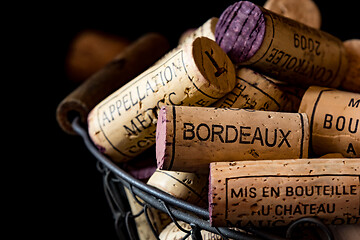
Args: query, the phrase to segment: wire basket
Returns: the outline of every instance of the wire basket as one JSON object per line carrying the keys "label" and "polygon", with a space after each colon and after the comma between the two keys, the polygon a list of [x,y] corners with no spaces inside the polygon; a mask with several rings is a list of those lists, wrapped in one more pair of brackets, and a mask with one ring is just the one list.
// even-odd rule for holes
{"label": "wire basket", "polygon": [[[94,146],[85,129],[80,123],[79,116],[72,121],[72,128],[78,135],[82,137],[86,147],[97,160],[97,167],[103,176],[103,184],[106,198],[114,218],[115,229],[119,239],[139,239],[136,226],[134,219],[144,214],[146,221],[155,237],[155,239],[159,239],[159,232],[156,231],[150,220],[148,212],[148,208],[155,208],[167,214],[177,227],[185,233],[183,239],[189,239],[198,240],[203,239],[200,232],[202,229],[218,235],[219,239],[242,239],[246,240],[255,239],[288,239],[301,238],[306,229],[312,229],[312,233],[316,233],[313,237],[330,239],[334,239],[333,235],[329,228],[316,218],[303,218],[296,221],[287,227],[276,229],[277,235],[274,230],[268,231],[268,229],[249,227],[238,229],[232,229],[224,227],[211,227],[209,221],[209,211],[176,198],[163,191],[142,182],[132,176],[117,165],[104,155]],[[142,208],[138,213],[132,215],[127,196],[124,189],[127,188]],[[189,231],[178,224],[178,220],[189,224],[191,228]]]}

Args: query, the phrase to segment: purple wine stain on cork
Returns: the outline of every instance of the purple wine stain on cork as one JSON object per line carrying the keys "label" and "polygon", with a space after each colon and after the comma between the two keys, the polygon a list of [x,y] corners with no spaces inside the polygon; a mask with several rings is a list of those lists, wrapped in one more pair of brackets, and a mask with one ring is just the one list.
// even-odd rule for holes
{"label": "purple wine stain on cork", "polygon": [[157,168],[157,166],[148,166],[140,168],[131,166],[130,165],[126,165],[126,167],[124,167],[128,173],[134,177],[135,178],[141,180],[147,179],[151,177],[156,170]]}
{"label": "purple wine stain on cork", "polygon": [[99,152],[104,154],[106,152],[106,148],[98,144],[95,144],[95,145],[99,151]]}
{"label": "purple wine stain on cork", "polygon": [[260,8],[253,3],[246,1],[240,1],[228,7],[221,15],[215,29],[215,38],[220,47],[226,52],[235,65],[236,64],[249,60],[259,49],[263,41],[265,34],[265,21],[264,16]]}
{"label": "purple wine stain on cork", "polygon": [[165,159],[166,141],[166,108],[162,107],[159,112],[157,124],[156,129],[156,152],[157,166],[159,169],[163,169],[164,159]]}

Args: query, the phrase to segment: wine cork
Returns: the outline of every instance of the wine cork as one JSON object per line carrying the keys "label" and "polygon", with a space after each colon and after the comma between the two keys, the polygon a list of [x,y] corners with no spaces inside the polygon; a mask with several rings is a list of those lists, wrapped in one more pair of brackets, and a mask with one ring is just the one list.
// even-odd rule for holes
{"label": "wine cork", "polygon": [[327,154],[326,154],[320,157],[321,158],[344,158],[344,156],[340,153],[329,153]]}
{"label": "wine cork", "polygon": [[341,87],[345,90],[360,93],[360,39],[352,39],[344,41],[344,45],[348,56],[348,62],[349,66],[345,78],[342,83]]}
{"label": "wine cork", "polygon": [[60,102],[57,108],[56,115],[59,126],[67,133],[72,134],[76,134],[72,128],[71,124],[74,116],[79,115],[82,123],[85,123],[89,112],[93,108],[103,99],[143,71],[155,62],[159,58],[169,50],[169,43],[165,37],[159,34],[153,33],[148,33],[137,40],[121,52],[109,63],[90,77]]}
{"label": "wine cork", "polygon": [[175,197],[201,207],[207,207],[208,185],[208,175],[201,175],[193,173],[185,172],[166,171],[157,169],[152,176],[148,180],[147,184],[158,188],[162,190]]}
{"label": "wine cork", "polygon": [[185,44],[189,42],[191,42],[198,37],[206,37],[210,39],[215,41],[215,28],[218,21],[218,19],[217,17],[213,17],[209,19],[205,22],[205,23],[196,29],[194,29],[186,31],[180,39],[179,42],[179,44]]}
{"label": "wine cork", "polygon": [[[182,231],[172,222],[160,233],[159,238],[161,240],[181,240],[185,237],[186,233]],[[220,240],[224,239],[219,235],[205,230],[201,230],[200,233],[203,240]],[[187,223],[182,221],[177,221],[178,224],[184,229],[188,231],[192,230],[191,229],[191,226]],[[191,236],[187,237],[189,238],[185,238],[188,240],[192,240]]]}
{"label": "wine cork", "polygon": [[217,24],[215,33],[216,41],[227,54],[234,63],[241,66],[246,66],[281,81],[286,81],[290,83],[305,86],[313,85],[334,87],[338,87],[345,76],[347,69],[347,63],[346,52],[343,43],[337,38],[325,32],[312,28],[293,20],[274,13],[252,3],[247,1],[239,1],[226,9],[221,15]]}
{"label": "wine cork", "polygon": [[[146,209],[151,223],[157,233],[162,232],[165,227],[171,222],[171,218],[166,213],[154,208],[150,207]],[[153,233],[144,213],[134,218],[134,219],[138,234],[140,240],[156,240],[157,238]],[[131,210],[132,215],[136,215],[145,208],[138,202],[144,203],[143,199],[137,198],[139,202],[134,198],[134,196],[129,189],[125,187],[125,191]]]}
{"label": "wine cork", "polygon": [[340,153],[345,157],[360,157],[360,125],[359,121],[360,117],[359,105],[360,103],[360,94],[333,89],[314,86],[311,86],[306,92],[302,100],[299,110],[299,112],[308,114],[310,122],[310,134],[309,149],[310,153],[317,155],[323,155],[329,153]]}
{"label": "wine cork", "polygon": [[197,28],[190,28],[188,29],[181,34],[178,41],[178,45],[179,45],[184,42],[184,40],[188,38],[194,31],[196,31]]}
{"label": "wine cork", "polygon": [[114,162],[123,162],[131,159],[155,144],[155,133],[158,110],[164,105],[183,105],[206,106],[216,101],[234,88],[235,84],[235,72],[233,64],[227,56],[215,42],[205,37],[195,39],[191,44],[186,44],[165,55],[161,60],[127,84],[116,91],[101,102],[88,114],[88,127],[89,135],[94,143],[102,152],[110,157]]}
{"label": "wine cork", "polygon": [[360,224],[360,186],[359,181],[360,159],[340,159],[305,159],[283,160],[269,160],[226,162],[211,163],[209,181],[209,206],[210,222],[212,226],[244,227],[248,226],[273,227],[287,225],[300,218],[307,217],[313,217],[320,218],[324,224],[338,225],[343,224]]}
{"label": "wine cork", "polygon": [[291,86],[284,82],[276,81],[264,75],[247,68],[239,68],[236,73],[236,79],[237,81],[235,87],[231,92],[227,94],[221,99],[211,106],[222,108],[235,108],[250,109],[266,111],[296,112],[298,110],[304,90],[295,86]]}
{"label": "wine cork", "polygon": [[306,158],[308,155],[308,147],[309,131],[308,120],[306,114],[248,110],[240,109],[201,107],[169,106],[164,106],[159,113],[159,120],[157,124],[156,137],[156,151],[157,167],[164,170],[194,172],[201,173],[209,173],[209,162],[241,160],[246,159],[250,160],[269,159]]}
{"label": "wine cork", "polygon": [[320,29],[321,23],[321,14],[319,9],[315,2],[311,0],[267,0],[263,6],[266,9],[288,18],[292,19],[311,27],[318,29]]}
{"label": "wine cork", "polygon": [[334,239],[339,240],[356,240],[360,239],[360,225],[333,225],[335,226],[330,226],[329,228],[333,234],[334,235]]}
{"label": "wine cork", "polygon": [[84,30],[77,35],[73,40],[69,48],[69,51],[66,60],[66,67],[67,73],[70,79],[77,82],[82,82],[99,70],[112,60],[122,51],[128,46],[130,45],[130,41],[123,37],[99,31],[91,30]]}

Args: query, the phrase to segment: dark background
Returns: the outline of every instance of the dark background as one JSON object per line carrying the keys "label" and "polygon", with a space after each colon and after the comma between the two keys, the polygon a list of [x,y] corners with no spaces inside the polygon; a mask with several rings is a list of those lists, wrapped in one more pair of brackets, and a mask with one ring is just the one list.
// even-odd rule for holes
{"label": "dark background", "polygon": [[[21,235],[38,239],[90,239],[116,239],[113,220],[103,192],[101,175],[96,169],[96,161],[86,149],[80,137],[68,135],[61,130],[56,121],[55,114],[56,106],[78,85],[68,79],[65,72],[65,59],[70,42],[77,33],[85,29],[97,29],[134,40],[148,32],[159,32],[168,38],[174,48],[179,37],[185,30],[199,26],[211,17],[219,17],[226,7],[236,1],[192,1],[145,2],[129,1],[86,3],[53,3],[45,5],[14,6],[5,24],[19,20],[15,25],[10,25],[7,37],[11,45],[3,45],[4,49],[10,49],[12,54],[8,61],[14,67],[8,80],[15,85],[4,89],[3,93],[14,94],[19,101],[10,106],[13,112],[7,112],[3,116],[7,121],[15,124],[14,128],[8,127],[11,131],[10,144],[11,158],[4,158],[4,162],[10,162],[15,164],[2,170],[9,174],[5,182],[11,191],[7,196],[10,201],[11,217],[7,219],[16,229],[11,231],[15,239]],[[357,6],[351,6],[348,1],[315,1],[322,12],[322,29],[343,40],[359,38],[359,22]],[[253,1],[261,6],[266,1]]]}

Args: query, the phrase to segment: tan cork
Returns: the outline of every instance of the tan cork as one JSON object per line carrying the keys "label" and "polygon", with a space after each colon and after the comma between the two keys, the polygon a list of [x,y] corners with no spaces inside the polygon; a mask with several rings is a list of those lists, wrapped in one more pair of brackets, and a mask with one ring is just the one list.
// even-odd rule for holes
{"label": "tan cork", "polygon": [[[181,240],[185,237],[186,233],[180,230],[175,224],[176,223],[171,223],[160,233],[159,238],[161,240]],[[205,230],[201,230],[200,233],[202,237],[203,240],[220,240],[224,239],[219,235]],[[188,223],[181,221],[176,222],[184,229],[190,232],[191,228],[191,227]],[[187,237],[189,238],[185,238],[188,240],[192,240],[191,236]]]}
{"label": "tan cork", "polygon": [[207,204],[208,188],[208,175],[203,175],[187,172],[180,172],[160,170],[158,168],[149,179],[147,184],[155,187],[162,190],[175,197],[185,201],[192,204],[202,207],[206,207],[208,203]]}
{"label": "tan cork", "polygon": [[272,227],[286,225],[302,217],[314,217],[319,218],[326,224],[336,225],[341,224],[358,224],[360,219],[360,186],[359,182],[360,164],[360,159],[309,159],[275,160],[224,162],[211,163],[210,167],[209,202],[210,221],[212,226],[242,227],[247,226]]}
{"label": "tan cork", "polygon": [[347,53],[349,66],[344,80],[343,81],[341,86],[344,90],[354,92],[360,93],[360,39],[350,39],[343,42],[345,48]]}
{"label": "tan cork", "polygon": [[266,29],[263,41],[258,51],[247,61],[240,63],[243,66],[247,66],[276,79],[303,86],[318,85],[318,86],[339,87],[342,81],[345,77],[348,66],[348,61],[344,45],[341,40],[323,31],[312,28],[293,20],[259,7],[261,8],[265,19]]}
{"label": "tan cork", "polygon": [[[168,224],[172,221],[168,214],[157,209],[149,207],[147,209],[147,213],[149,217],[150,221],[156,232],[160,233]],[[143,213],[135,218],[134,219],[139,238],[139,240],[156,240],[157,238],[153,233],[146,218],[145,213]],[[128,188],[124,187],[125,191],[131,210],[132,215],[136,215],[140,213],[144,208],[140,203],[144,203],[144,201],[137,197],[136,201],[135,197]]]}
{"label": "tan cork", "polygon": [[321,23],[321,13],[318,7],[314,1],[310,0],[267,0],[263,6],[264,8],[281,15],[288,18],[295,20],[313,28],[320,29]]}
{"label": "tan cork", "polygon": [[241,68],[236,71],[236,79],[237,81],[234,89],[212,105],[212,106],[222,108],[235,108],[250,109],[266,111],[297,112],[303,95],[305,90],[301,88],[287,84],[286,82],[280,82],[247,68]]}
{"label": "tan cork", "polygon": [[86,123],[89,112],[102,100],[120,87],[124,85],[133,78],[153,64],[160,57],[169,50],[169,43],[165,37],[156,33],[148,33],[137,40],[125,49],[101,69],[92,75],[74,90],[59,103],[56,112],[56,116],[58,123],[63,130],[70,134],[75,134],[71,124],[74,116],[79,116],[82,123]]}
{"label": "tan cork", "polygon": [[203,173],[208,173],[209,169],[209,163],[219,161],[251,160],[270,159],[307,158],[308,154],[309,127],[306,114],[263,111],[248,110],[231,108],[194,107],[176,106],[165,106],[160,111],[157,126],[156,154],[157,162],[157,167],[164,170],[181,171]]}
{"label": "tan cork", "polygon": [[318,156],[330,153],[339,153],[346,157],[360,157],[360,110],[360,94],[351,92],[341,91],[336,89],[311,86],[306,92],[302,100],[299,110],[299,112],[308,114],[310,123],[310,137],[309,148],[310,152]]}
{"label": "tan cork", "polygon": [[183,44],[189,42],[191,42],[198,37],[206,37],[210,39],[215,41],[215,28],[218,21],[218,19],[217,17],[213,17],[209,19],[204,23],[204,24],[199,27],[195,29],[190,29],[186,31],[180,36],[179,40],[179,44]]}
{"label": "tan cork", "polygon": [[150,147],[155,143],[155,134],[158,110],[165,105],[180,105],[207,106],[219,99],[235,87],[235,72],[233,64],[222,49],[213,41],[204,37],[197,38],[191,43],[182,45],[167,54],[153,66],[100,102],[90,113],[88,117],[89,134],[95,145],[113,160],[117,162],[128,161]]}

